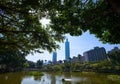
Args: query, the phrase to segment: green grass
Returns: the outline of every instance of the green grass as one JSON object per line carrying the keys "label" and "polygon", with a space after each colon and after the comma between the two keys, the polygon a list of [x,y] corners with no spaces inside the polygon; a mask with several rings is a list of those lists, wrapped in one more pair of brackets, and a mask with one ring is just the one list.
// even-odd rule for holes
{"label": "green grass", "polygon": [[114,80],[120,80],[120,75],[108,75],[108,78]]}
{"label": "green grass", "polygon": [[29,72],[29,75],[34,76],[42,76],[44,74],[42,72],[36,71],[33,71]]}

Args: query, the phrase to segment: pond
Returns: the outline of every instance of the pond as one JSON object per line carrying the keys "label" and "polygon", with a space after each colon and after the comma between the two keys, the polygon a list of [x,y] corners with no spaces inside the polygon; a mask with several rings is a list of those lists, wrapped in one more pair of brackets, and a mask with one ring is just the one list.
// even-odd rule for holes
{"label": "pond", "polygon": [[113,79],[108,76],[108,74],[103,74],[90,72],[86,72],[80,73],[81,72],[71,73],[60,73],[62,74],[58,73],[60,74],[54,73],[49,73],[43,72],[43,76],[31,76],[26,73],[28,72],[19,72],[15,73],[10,73],[4,74],[0,74],[0,84],[120,84],[120,80],[118,79]]}

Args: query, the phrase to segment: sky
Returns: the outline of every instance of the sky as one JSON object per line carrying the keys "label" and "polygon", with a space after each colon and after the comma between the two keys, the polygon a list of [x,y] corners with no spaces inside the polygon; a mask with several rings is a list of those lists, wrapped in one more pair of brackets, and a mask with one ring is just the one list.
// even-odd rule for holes
{"label": "sky", "polygon": [[[66,35],[66,39],[67,37],[70,44],[70,57],[72,58],[73,56],[77,56],[79,54],[83,55],[84,52],[89,50],[92,49],[97,46],[100,47],[104,47],[106,50],[106,52],[109,51],[115,47],[116,47],[120,48],[120,44],[117,44],[111,45],[107,43],[108,44],[104,44],[100,41],[98,41],[100,40],[93,35],[95,34],[90,34],[88,30],[87,32],[84,33],[80,36],[71,36],[68,34]],[[53,53],[50,53],[46,51],[43,52],[45,53],[35,53],[34,55],[30,54],[27,56],[26,57],[27,60],[35,62],[40,59],[41,60],[43,60],[52,61],[52,57]],[[65,41],[62,43],[57,43],[60,45],[60,49],[59,49],[55,52],[57,52],[57,60],[64,60],[65,58]],[[43,19],[42,21],[43,25],[48,24],[49,24],[49,20],[47,20]]]}

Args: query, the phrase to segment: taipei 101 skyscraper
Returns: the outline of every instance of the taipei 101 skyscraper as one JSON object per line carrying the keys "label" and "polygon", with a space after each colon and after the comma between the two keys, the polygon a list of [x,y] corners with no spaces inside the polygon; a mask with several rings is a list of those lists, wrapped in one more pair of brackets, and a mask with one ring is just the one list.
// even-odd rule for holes
{"label": "taipei 101 skyscraper", "polygon": [[68,39],[66,39],[65,46],[65,60],[67,60],[68,61],[70,57],[70,48]]}

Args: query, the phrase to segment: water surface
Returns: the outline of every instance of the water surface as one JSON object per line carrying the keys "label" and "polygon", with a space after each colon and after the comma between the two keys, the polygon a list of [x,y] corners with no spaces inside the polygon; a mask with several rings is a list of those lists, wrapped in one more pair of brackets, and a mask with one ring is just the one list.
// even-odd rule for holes
{"label": "water surface", "polygon": [[[29,75],[25,72],[17,72],[19,73],[14,73],[0,74],[0,84],[120,84],[120,80],[114,79],[114,80],[109,78],[108,75],[108,74],[89,73],[91,72],[87,73],[89,72],[85,73],[87,72],[83,73],[64,73],[60,74],[54,73],[47,73],[43,72],[44,75],[42,76],[31,76]],[[64,82],[63,80],[64,78]]]}

